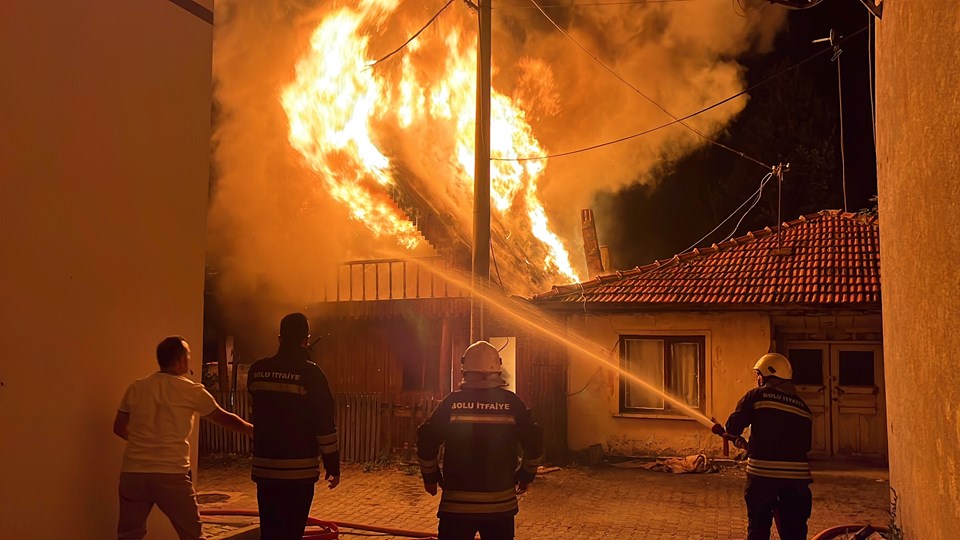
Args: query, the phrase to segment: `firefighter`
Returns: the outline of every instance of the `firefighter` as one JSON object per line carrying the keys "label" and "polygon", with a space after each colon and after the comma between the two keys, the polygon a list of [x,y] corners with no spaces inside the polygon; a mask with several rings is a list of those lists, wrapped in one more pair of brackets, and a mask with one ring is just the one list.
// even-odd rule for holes
{"label": "firefighter", "polygon": [[797,394],[792,382],[792,368],[788,359],[781,354],[771,353],[762,356],[754,366],[758,387],[747,392],[729,417],[725,427],[715,424],[713,432],[737,439],[748,425],[752,428],[747,446],[747,478],[744,495],[748,516],[748,540],[768,540],[775,511],[779,513],[778,528],[782,540],[805,540],[807,536],[807,521],[811,513],[812,501],[809,486],[812,480],[807,454],[811,447],[812,423],[810,409]]}
{"label": "firefighter", "polygon": [[248,373],[247,384],[252,397],[254,425],[252,478],[256,483],[262,540],[293,540],[302,538],[322,462],[329,490],[335,488],[340,479],[338,439],[334,418],[334,402],[324,372],[309,359],[309,325],[306,316],[300,312],[284,316],[280,324],[279,347],[276,355],[255,362]]}
{"label": "firefighter", "polygon": [[[417,450],[425,491],[435,496],[440,485],[442,492],[438,511],[439,525],[438,540],[473,540],[478,532],[483,540],[509,540],[514,538],[514,517],[518,512],[517,495],[523,493],[534,479],[542,457],[542,430],[532,420],[530,411],[517,395],[503,387],[508,385],[502,376],[502,363],[497,349],[486,341],[478,341],[467,348],[461,359],[462,379],[460,389],[446,396],[434,413],[418,429]],[[437,457],[442,444],[444,448],[442,471]],[[517,452],[522,448],[522,460]]]}

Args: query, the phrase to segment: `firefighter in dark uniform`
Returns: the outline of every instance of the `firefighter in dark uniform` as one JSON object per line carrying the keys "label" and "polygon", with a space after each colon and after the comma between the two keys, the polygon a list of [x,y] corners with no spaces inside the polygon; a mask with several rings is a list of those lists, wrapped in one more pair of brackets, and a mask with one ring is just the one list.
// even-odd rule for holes
{"label": "firefighter in dark uniform", "polygon": [[[537,468],[542,460],[542,430],[532,420],[530,411],[517,395],[503,387],[507,384],[501,376],[502,363],[496,348],[486,341],[477,341],[466,350],[461,360],[463,378],[459,390],[448,395],[428,420],[419,427],[417,449],[425,491],[435,496],[439,485],[442,489],[439,511],[439,540],[473,540],[478,531],[483,540],[509,540],[514,538],[514,517],[518,512],[517,495],[524,492],[536,476]],[[442,472],[437,458],[442,444],[444,448]]]}
{"label": "firefighter in dark uniform", "polygon": [[[812,480],[807,454],[811,447],[812,417],[808,406],[797,394],[792,382],[792,368],[787,357],[772,352],[761,357],[754,367],[757,377],[758,387],[747,392],[727,420],[725,431],[728,436],[738,439],[747,426],[752,426],[747,448],[747,478],[744,496],[748,514],[748,540],[769,540],[772,521],[775,511],[779,514],[779,530],[782,540],[805,540],[807,536],[807,521],[811,514],[812,500],[809,485]],[[724,428],[716,424],[713,431],[723,436]]]}
{"label": "firefighter in dark uniform", "polygon": [[252,396],[253,418],[261,424],[254,429],[253,443],[252,480],[256,482],[262,540],[298,540],[302,538],[322,463],[330,490],[338,485],[340,476],[338,438],[334,418],[334,402],[325,375],[317,365],[311,361],[307,347],[309,340],[309,325],[305,314],[295,313],[283,317],[280,325],[279,348],[275,356],[255,361],[248,374],[247,385]]}

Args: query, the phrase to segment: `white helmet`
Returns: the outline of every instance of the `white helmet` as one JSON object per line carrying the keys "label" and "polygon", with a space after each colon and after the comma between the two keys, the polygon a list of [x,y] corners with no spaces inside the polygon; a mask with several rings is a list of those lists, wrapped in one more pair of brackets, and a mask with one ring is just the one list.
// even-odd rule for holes
{"label": "white helmet", "polygon": [[784,380],[792,380],[792,367],[789,361],[785,356],[775,353],[769,353],[762,356],[756,363],[753,369],[765,377],[770,376],[777,377]]}
{"label": "white helmet", "polygon": [[502,369],[502,362],[498,351],[493,345],[486,341],[477,341],[468,347],[461,358],[461,368],[463,372],[492,373],[501,373]]}

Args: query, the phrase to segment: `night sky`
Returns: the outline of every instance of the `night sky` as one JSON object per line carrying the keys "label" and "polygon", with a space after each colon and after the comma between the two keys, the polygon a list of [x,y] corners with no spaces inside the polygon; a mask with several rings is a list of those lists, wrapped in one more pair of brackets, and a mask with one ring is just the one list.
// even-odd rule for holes
{"label": "night sky", "polygon": [[[783,222],[823,209],[843,209],[837,68],[828,52],[751,92],[749,105],[718,139],[722,142],[771,165],[787,161],[792,165],[784,180],[781,214]],[[707,146],[679,161],[662,166],[657,186],[638,185],[613,193],[599,194],[595,201],[600,241],[610,246],[614,269],[627,269],[682,252],[727,217],[758,188],[766,169],[713,146]],[[842,44],[843,123],[847,180],[847,209],[853,212],[875,206],[871,199],[877,192],[876,163],[871,125],[867,30]],[[829,46],[812,40],[828,36],[832,27],[840,39],[866,27],[871,16],[858,0],[828,0],[813,8],[789,13],[786,27],[779,34],[772,53],[747,55],[738,59],[747,69],[747,85],[753,85]],[[777,223],[777,191],[775,180],[765,187],[760,201],[736,230],[736,236]],[[732,232],[743,210],[699,245],[722,241]],[[778,6],[768,6],[763,9],[785,9]]]}

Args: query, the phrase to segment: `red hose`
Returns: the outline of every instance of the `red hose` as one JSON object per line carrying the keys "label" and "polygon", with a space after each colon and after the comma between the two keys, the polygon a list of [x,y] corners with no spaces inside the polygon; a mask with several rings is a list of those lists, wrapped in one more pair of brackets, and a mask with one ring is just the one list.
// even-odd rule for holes
{"label": "red hose", "polygon": [[[436,534],[429,532],[417,531],[346,522],[332,521],[324,521],[308,516],[306,524],[310,527],[304,532],[303,540],[335,540],[339,538],[339,527],[375,532],[386,533],[391,535],[426,540],[436,540]],[[202,509],[199,514],[211,516],[246,516],[259,517],[258,510],[242,509]]]}
{"label": "red hose", "polygon": [[[843,534],[851,534],[859,531],[866,525],[858,524],[856,525],[844,525],[831,527],[816,534],[811,540],[831,540],[838,537]],[[875,532],[883,534],[888,532],[888,528],[876,526],[873,528]]]}

